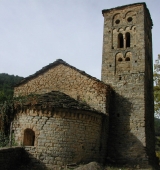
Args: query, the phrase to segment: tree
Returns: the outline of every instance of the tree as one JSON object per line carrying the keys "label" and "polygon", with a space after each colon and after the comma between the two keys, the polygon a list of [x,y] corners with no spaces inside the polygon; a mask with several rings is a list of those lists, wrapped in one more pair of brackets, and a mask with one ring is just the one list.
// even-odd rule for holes
{"label": "tree", "polygon": [[0,147],[2,147],[6,146],[9,142],[9,131],[11,119],[14,112],[13,109],[13,97],[14,85],[21,81],[24,78],[22,77],[11,75],[9,75],[5,73],[0,73]]}
{"label": "tree", "polygon": [[158,55],[158,59],[155,60],[154,69],[154,102],[155,116],[159,118],[160,118],[160,55]]}
{"label": "tree", "polygon": [[11,75],[9,75],[5,73],[0,73],[0,103],[2,103],[7,100],[10,100],[13,96],[14,85],[21,81],[24,78],[22,77]]}

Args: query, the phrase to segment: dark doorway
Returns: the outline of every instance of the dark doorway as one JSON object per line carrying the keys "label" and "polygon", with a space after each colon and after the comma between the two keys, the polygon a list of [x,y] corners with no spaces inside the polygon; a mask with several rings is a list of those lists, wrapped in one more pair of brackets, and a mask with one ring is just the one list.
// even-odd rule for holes
{"label": "dark doorway", "polygon": [[24,134],[23,145],[26,146],[34,146],[35,136],[35,132],[31,129],[25,129]]}

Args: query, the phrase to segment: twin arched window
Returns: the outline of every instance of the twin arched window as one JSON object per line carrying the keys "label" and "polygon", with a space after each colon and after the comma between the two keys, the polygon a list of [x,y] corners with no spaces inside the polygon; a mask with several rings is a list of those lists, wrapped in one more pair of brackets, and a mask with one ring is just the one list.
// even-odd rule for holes
{"label": "twin arched window", "polygon": [[118,46],[116,47],[121,48],[125,48],[130,47],[130,40],[131,42],[130,34],[128,31],[125,35],[125,38],[123,38],[123,34],[121,33],[118,34]]}

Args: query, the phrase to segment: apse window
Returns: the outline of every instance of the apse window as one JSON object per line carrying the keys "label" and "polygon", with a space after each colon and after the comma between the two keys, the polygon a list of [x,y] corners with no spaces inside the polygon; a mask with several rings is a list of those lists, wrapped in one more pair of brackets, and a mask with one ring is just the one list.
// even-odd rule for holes
{"label": "apse window", "polygon": [[23,145],[26,146],[34,146],[35,136],[35,132],[31,129],[25,129],[24,134]]}

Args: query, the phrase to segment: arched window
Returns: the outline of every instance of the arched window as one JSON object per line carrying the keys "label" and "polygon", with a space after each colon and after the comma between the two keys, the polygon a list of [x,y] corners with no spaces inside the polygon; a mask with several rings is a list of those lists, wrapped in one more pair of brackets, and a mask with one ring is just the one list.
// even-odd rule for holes
{"label": "arched window", "polygon": [[130,61],[130,58],[128,57],[126,57],[125,61]]}
{"label": "arched window", "polygon": [[118,61],[121,62],[122,60],[121,56],[119,59],[118,57]]}
{"label": "arched window", "polygon": [[26,146],[34,146],[35,136],[35,132],[31,129],[25,129],[24,134],[23,145]]}
{"label": "arched window", "polygon": [[129,47],[130,47],[130,34],[131,33],[127,32],[125,38],[126,36],[126,48]]}
{"label": "arched window", "polygon": [[124,34],[120,33],[118,35],[118,48],[123,48],[124,46],[123,39],[123,35]]}

